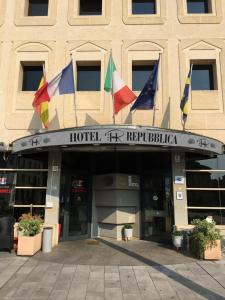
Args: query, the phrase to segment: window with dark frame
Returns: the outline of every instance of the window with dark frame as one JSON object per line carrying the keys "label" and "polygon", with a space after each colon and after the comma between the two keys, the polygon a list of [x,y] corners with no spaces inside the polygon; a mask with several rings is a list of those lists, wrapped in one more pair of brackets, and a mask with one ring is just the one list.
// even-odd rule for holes
{"label": "window with dark frame", "polygon": [[28,16],[48,16],[48,14],[49,0],[28,0]]}
{"label": "window with dark frame", "polygon": [[102,15],[102,0],[80,0],[79,11],[79,15]]}
{"label": "window with dark frame", "polygon": [[204,14],[211,13],[211,7],[209,1],[211,0],[187,0],[187,13],[192,14]]}
{"label": "window with dark frame", "polygon": [[197,63],[193,65],[191,81],[191,89],[194,90],[215,90],[216,88],[216,77],[213,64],[197,64]]}
{"label": "window with dark frame", "polygon": [[137,61],[133,61],[132,64],[132,90],[135,91],[141,91],[144,87],[145,84],[150,76],[152,71],[154,67],[154,62],[147,62]]}
{"label": "window with dark frame", "polygon": [[40,65],[24,65],[22,62],[22,91],[35,91],[38,89],[41,79],[43,75],[43,68],[42,64]]}
{"label": "window with dark frame", "polygon": [[78,63],[77,68],[77,91],[100,91],[101,87],[101,64],[100,62],[96,63],[95,61],[94,65],[90,64],[91,65],[79,65]]}
{"label": "window with dark frame", "polygon": [[140,14],[156,14],[156,0],[132,0],[132,13],[133,15]]}

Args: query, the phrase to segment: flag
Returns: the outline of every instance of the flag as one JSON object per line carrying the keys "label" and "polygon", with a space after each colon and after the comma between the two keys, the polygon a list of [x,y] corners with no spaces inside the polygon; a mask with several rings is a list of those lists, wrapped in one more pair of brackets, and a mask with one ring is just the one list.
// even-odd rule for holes
{"label": "flag", "polygon": [[128,87],[123,81],[119,75],[119,74],[116,69],[114,62],[112,58],[112,55],[110,55],[109,61],[108,63],[107,72],[104,85],[104,90],[107,92],[111,92],[113,96],[114,102],[114,114],[116,114],[122,109],[136,99],[136,96]]}
{"label": "flag", "polygon": [[75,93],[73,68],[72,61],[66,66],[66,67],[49,82],[45,82],[38,90],[35,95],[35,98],[33,104],[34,107],[38,106],[38,105],[44,101],[48,101],[49,102],[51,98],[52,97],[56,95],[61,95]]}
{"label": "flag", "polygon": [[154,66],[153,70],[148,79],[145,85],[140,94],[131,108],[131,111],[136,110],[146,110],[153,109],[153,108],[155,104],[155,94],[157,89],[158,75],[158,70],[159,66],[160,58],[159,58],[154,65]]}
{"label": "flag", "polygon": [[38,104],[36,101],[37,96],[38,98],[38,91],[42,90],[43,88],[46,84],[46,80],[44,66],[43,67],[43,75],[40,82],[38,90],[35,94],[35,97],[33,102],[33,106],[41,121],[46,129],[48,129],[49,123],[49,115],[48,104],[49,100],[47,96],[45,99],[44,95],[41,99],[41,102],[40,100]]}
{"label": "flag", "polygon": [[187,119],[188,109],[188,102],[190,87],[191,81],[192,69],[193,65],[191,65],[190,68],[185,84],[183,95],[180,104],[180,108],[182,112],[182,119],[184,125]]}

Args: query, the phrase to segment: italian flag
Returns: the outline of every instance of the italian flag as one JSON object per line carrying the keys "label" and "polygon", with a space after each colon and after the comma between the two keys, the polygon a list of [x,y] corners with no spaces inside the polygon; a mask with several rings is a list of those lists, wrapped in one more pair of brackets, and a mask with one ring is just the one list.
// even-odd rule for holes
{"label": "italian flag", "polygon": [[116,114],[122,109],[129,104],[134,101],[137,97],[128,87],[129,86],[125,85],[123,81],[119,75],[116,69],[114,62],[112,58],[112,55],[110,55],[109,61],[108,63],[107,72],[104,85],[104,90],[107,92],[111,92],[114,100],[114,114]]}

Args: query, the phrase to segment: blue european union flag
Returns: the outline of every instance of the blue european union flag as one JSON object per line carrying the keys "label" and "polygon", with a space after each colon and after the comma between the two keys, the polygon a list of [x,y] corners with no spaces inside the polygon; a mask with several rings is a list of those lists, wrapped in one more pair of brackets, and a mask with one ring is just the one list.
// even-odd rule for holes
{"label": "blue european union flag", "polygon": [[157,88],[158,75],[158,71],[160,59],[160,57],[159,57],[154,66],[153,70],[146,83],[143,89],[133,105],[130,110],[130,111],[135,110],[148,110],[153,109],[155,100],[155,95]]}

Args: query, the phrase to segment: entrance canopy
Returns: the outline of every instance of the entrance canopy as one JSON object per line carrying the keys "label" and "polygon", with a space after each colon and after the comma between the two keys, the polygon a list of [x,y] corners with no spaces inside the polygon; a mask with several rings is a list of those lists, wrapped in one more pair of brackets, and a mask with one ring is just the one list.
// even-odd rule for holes
{"label": "entrance canopy", "polygon": [[77,127],[48,132],[40,133],[22,138],[14,141],[12,150],[14,153],[39,149],[48,150],[48,148],[57,148],[83,146],[112,145],[133,145],[147,147],[167,148],[176,150],[205,152],[211,154],[223,154],[223,143],[217,140],[188,132],[171,130],[152,127],[132,126],[110,125],[102,126],[98,126],[93,126]]}

